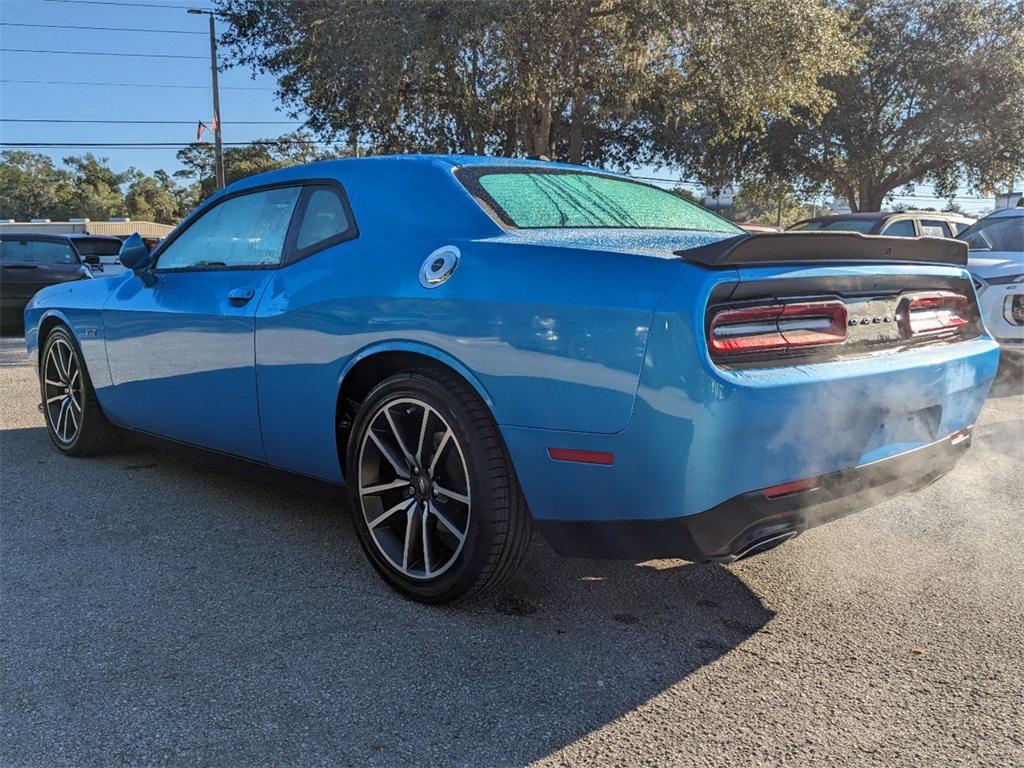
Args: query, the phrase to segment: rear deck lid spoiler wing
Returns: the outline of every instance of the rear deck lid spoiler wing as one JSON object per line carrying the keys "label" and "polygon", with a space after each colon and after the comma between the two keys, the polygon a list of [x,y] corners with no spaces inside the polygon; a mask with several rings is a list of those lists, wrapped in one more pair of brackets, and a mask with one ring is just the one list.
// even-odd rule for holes
{"label": "rear deck lid spoiler wing", "polygon": [[760,265],[841,262],[910,262],[966,266],[968,258],[968,247],[965,242],[944,238],[921,237],[910,238],[869,235],[853,232],[783,232],[745,234],[694,248],[675,251],[676,255],[711,268]]}

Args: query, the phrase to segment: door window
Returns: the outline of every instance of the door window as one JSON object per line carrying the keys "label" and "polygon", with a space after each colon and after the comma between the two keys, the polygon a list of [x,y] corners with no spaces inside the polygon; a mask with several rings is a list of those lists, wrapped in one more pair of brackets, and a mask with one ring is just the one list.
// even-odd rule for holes
{"label": "door window", "polygon": [[352,225],[342,200],[337,190],[332,187],[311,187],[309,191],[295,245],[296,250],[301,251],[324,243],[328,241],[342,238],[351,231]]}
{"label": "door window", "polygon": [[0,243],[0,263],[7,264],[80,264],[79,259],[69,243],[56,241],[3,239]]}
{"label": "door window", "polygon": [[210,209],[194,222],[160,254],[157,267],[161,270],[201,268],[248,267],[276,266],[281,263],[287,231],[301,190],[300,186],[264,190],[232,197]]}
{"label": "door window", "polygon": [[887,236],[904,237],[914,237],[916,234],[912,220],[908,219],[904,219],[895,221],[886,227],[882,234]]}
{"label": "door window", "polygon": [[954,236],[947,222],[939,220],[921,220],[920,223],[922,232],[922,236],[951,238]]}

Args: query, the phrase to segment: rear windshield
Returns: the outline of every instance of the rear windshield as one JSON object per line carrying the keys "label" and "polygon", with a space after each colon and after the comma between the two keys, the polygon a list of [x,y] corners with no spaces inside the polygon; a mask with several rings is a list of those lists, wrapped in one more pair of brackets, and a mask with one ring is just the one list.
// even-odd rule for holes
{"label": "rear windshield", "polygon": [[812,221],[797,225],[791,228],[794,231],[824,230],[831,231],[848,231],[864,233],[868,233],[876,226],[877,222],[871,219],[845,219],[841,220],[819,221]]}
{"label": "rear windshield", "polygon": [[966,241],[971,250],[1014,251],[1024,251],[1024,216],[1008,216],[982,219],[969,227],[959,235],[959,239]]}
{"label": "rear windshield", "polygon": [[63,241],[22,240],[5,238],[0,243],[0,263],[7,264],[79,264],[80,260],[68,242]]}
{"label": "rear windshield", "polygon": [[96,238],[74,238],[74,245],[78,252],[83,256],[115,256],[119,255],[121,245],[121,241],[116,239]]}
{"label": "rear windshield", "polygon": [[742,233],[735,225],[698,206],[659,188],[618,178],[587,173],[537,170],[522,171],[490,170],[474,171],[460,176],[476,197],[505,223],[518,228],[584,228],[671,229]]}

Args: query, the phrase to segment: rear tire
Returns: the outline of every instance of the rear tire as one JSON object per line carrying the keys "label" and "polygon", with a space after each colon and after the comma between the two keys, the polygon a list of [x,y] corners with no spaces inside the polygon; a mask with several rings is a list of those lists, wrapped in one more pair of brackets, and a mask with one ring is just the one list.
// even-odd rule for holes
{"label": "rear tire", "polygon": [[347,445],[347,463],[353,521],[361,543],[373,566],[390,586],[410,598],[427,603],[451,603],[500,586],[512,576],[524,558],[533,531],[530,517],[502,438],[486,406],[461,379],[441,371],[423,370],[392,376],[375,387],[360,404]]}
{"label": "rear tire", "polygon": [[110,450],[118,440],[117,429],[106,419],[98,401],[79,346],[66,326],[55,326],[46,337],[40,363],[40,384],[44,415],[49,436],[58,450],[70,456],[81,457],[96,455]]}

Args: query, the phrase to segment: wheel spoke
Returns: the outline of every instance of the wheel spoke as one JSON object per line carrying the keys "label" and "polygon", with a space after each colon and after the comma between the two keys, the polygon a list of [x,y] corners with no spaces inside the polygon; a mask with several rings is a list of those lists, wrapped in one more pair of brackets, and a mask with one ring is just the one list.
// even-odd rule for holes
{"label": "wheel spoke", "polygon": [[399,477],[408,479],[409,474],[407,468],[403,467],[400,461],[394,456],[392,451],[383,443],[373,430],[372,427],[368,431],[368,435],[375,444],[382,454],[392,466]]}
{"label": "wheel spoke", "polygon": [[[69,407],[67,400],[65,397],[61,402],[58,418],[56,423],[55,430],[59,433],[62,440],[67,441],[66,428],[66,413]],[[62,423],[64,424],[64,428],[61,427]]]}
{"label": "wheel spoke", "polygon": [[414,528],[415,505],[407,511],[407,517],[405,537],[403,552],[403,556],[402,569],[407,572],[409,567],[409,559]]}
{"label": "wheel spoke", "polygon": [[69,381],[69,386],[73,388],[76,381],[79,377],[80,372],[76,366],[75,372]]}
{"label": "wheel spoke", "polygon": [[66,384],[69,379],[69,373],[67,363],[65,362],[63,353],[61,350],[64,344],[58,343],[53,346],[57,354],[59,374],[63,382]]}
{"label": "wheel spoke", "polygon": [[437,506],[430,504],[428,507],[429,512],[435,515],[448,530],[458,539],[460,543],[464,540],[465,534],[457,528]]}
{"label": "wheel spoke", "polygon": [[69,398],[68,417],[65,419],[69,418],[73,421],[74,425],[74,430],[73,434],[77,432],[79,424],[78,419],[75,413],[76,404],[74,403],[73,398]]}
{"label": "wheel spoke", "polygon": [[447,428],[436,449],[429,466],[429,474],[433,476],[438,461],[443,452],[445,447],[452,436],[451,428]]}
{"label": "wheel spoke", "polygon": [[425,404],[423,407],[423,414],[420,427],[416,452],[415,458],[418,463],[422,465],[423,457],[423,450],[427,425],[429,419],[430,409]]}
{"label": "wheel spoke", "polygon": [[407,462],[410,466],[414,466],[416,462],[411,454],[406,447],[399,431],[392,417],[389,406],[385,406],[384,411],[384,415],[390,427],[399,448],[402,452]]}
{"label": "wheel spoke", "polygon": [[360,490],[360,494],[363,496],[379,494],[389,490],[404,487],[408,487],[409,483],[408,479],[400,478],[392,482],[368,486]]}
{"label": "wheel spoke", "polygon": [[62,387],[64,385],[59,381],[54,381],[48,378],[44,380],[47,385],[58,387]]}
{"label": "wheel spoke", "polygon": [[390,508],[384,512],[372,521],[368,523],[368,527],[372,530],[376,528],[389,518],[399,511],[406,510],[412,502],[410,500],[406,499]]}
{"label": "wheel spoke", "polygon": [[459,502],[463,504],[468,505],[470,502],[469,496],[459,493],[451,491],[441,486],[435,481],[433,485],[434,490],[436,490],[438,494],[445,497]]}
{"label": "wheel spoke", "polygon": [[421,514],[421,535],[423,555],[423,559],[425,575],[429,577],[431,574],[432,567],[429,549],[428,525],[429,517],[425,509]]}
{"label": "wheel spoke", "polygon": [[46,400],[46,404],[49,405],[54,402],[58,400],[62,400],[65,396],[64,394],[61,394],[51,397]]}

